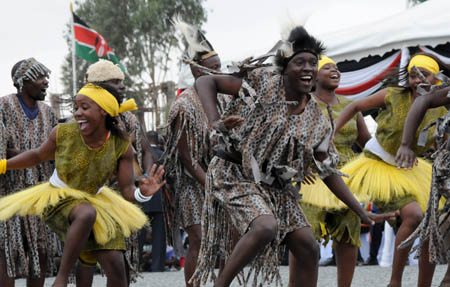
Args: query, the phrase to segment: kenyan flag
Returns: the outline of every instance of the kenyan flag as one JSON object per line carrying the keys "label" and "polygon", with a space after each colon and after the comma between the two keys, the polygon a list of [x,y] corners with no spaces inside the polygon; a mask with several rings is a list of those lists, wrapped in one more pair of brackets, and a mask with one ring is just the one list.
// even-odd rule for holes
{"label": "kenyan flag", "polygon": [[73,17],[73,25],[75,41],[75,47],[76,55],[84,59],[89,62],[97,62],[99,58],[103,58],[111,61],[114,63],[119,65],[121,69],[125,72],[125,70],[112,50],[108,45],[107,42],[100,34],[90,27],[74,13],[72,11]]}

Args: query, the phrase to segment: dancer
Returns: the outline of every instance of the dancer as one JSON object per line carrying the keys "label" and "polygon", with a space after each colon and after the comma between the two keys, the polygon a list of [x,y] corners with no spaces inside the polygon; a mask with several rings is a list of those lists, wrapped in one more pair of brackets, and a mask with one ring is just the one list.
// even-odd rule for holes
{"label": "dancer", "polygon": [[[431,165],[423,160],[419,159],[418,165],[409,171],[397,169],[394,157],[400,144],[403,125],[411,105],[418,97],[418,85],[425,82],[433,84],[439,82],[435,76],[444,66],[431,56],[424,54],[417,54],[411,58],[405,71],[399,72],[402,77],[407,78],[408,87],[389,87],[380,91],[369,97],[352,103],[343,110],[337,122],[337,131],[358,112],[370,109],[381,108],[377,118],[378,125],[376,135],[365,146],[364,154],[345,166],[341,171],[350,176],[347,182],[350,189],[356,196],[367,197],[383,212],[399,210],[402,222],[396,235],[395,248],[392,271],[389,286],[393,287],[401,286],[402,276],[409,252],[408,248],[400,250],[396,247],[409,236],[421,222],[428,198],[428,190],[431,183]],[[446,113],[446,109],[442,107],[429,110],[420,126],[424,127]],[[424,139],[424,146],[414,146],[415,155],[421,155],[433,145],[433,131],[429,132],[428,138]],[[425,264],[419,264],[419,271],[427,274],[429,267]],[[419,280],[419,286],[423,286]],[[420,135],[416,134],[415,139]]]}
{"label": "dancer", "polygon": [[[361,244],[360,239],[360,218],[331,193],[326,185],[320,179],[316,179],[314,184],[302,186],[301,190],[302,198],[300,204],[310,224],[314,235],[317,240],[324,239],[326,243],[331,238],[334,244],[338,274],[337,278],[338,286],[351,286],[353,275],[357,260],[358,248]],[[340,74],[335,62],[330,58],[322,55],[318,65],[318,72],[316,84],[316,91],[312,94],[325,115],[329,105],[333,113],[333,118],[337,118],[344,107],[352,102],[344,97],[335,95],[334,90],[339,86]],[[363,148],[365,144],[371,137],[361,113],[357,113],[335,136],[333,141],[339,154],[339,168],[356,156],[351,146],[356,143],[359,147]],[[295,259],[291,256],[291,261]],[[292,269],[294,264],[290,264]],[[292,276],[290,280],[292,285]]]}
{"label": "dancer", "polygon": [[[423,282],[423,286],[431,286],[435,264],[448,264],[447,271],[439,286],[446,287],[450,286],[450,237],[448,236],[450,203],[449,183],[450,177],[450,146],[448,138],[448,130],[450,126],[450,112],[438,121],[437,132],[437,142],[438,150],[433,156],[434,158],[430,198],[424,218],[419,226],[413,234],[404,242],[398,248],[403,248],[412,245],[417,237],[421,238],[415,255],[420,259],[431,263],[433,267],[429,271],[425,279],[420,277],[425,275],[419,272],[419,282]],[[412,105],[405,122],[401,144],[396,155],[396,160],[398,168],[413,169],[416,161],[416,155],[414,151],[414,137],[428,109],[430,109],[450,104],[450,99],[449,95],[450,87],[437,92],[417,98]],[[443,209],[439,209],[439,202],[442,196],[446,199]]]}
{"label": "dancer", "polygon": [[129,100],[119,105],[118,98],[113,89],[107,90],[92,84],[87,84],[78,93],[75,99],[75,122],[59,125],[53,129],[48,140],[39,147],[28,151],[8,160],[0,160],[0,173],[10,170],[32,167],[39,163],[54,159],[56,168],[49,182],[38,185],[6,197],[0,200],[0,220],[5,220],[16,214],[24,215],[29,214],[40,215],[65,243],[59,271],[53,286],[66,286],[69,273],[78,257],[86,264],[99,261],[108,278],[108,286],[127,286],[122,250],[125,250],[124,238],[145,225],[146,219],[140,208],[128,202],[114,191],[104,186],[113,173],[117,173],[121,193],[128,201],[146,202],[165,182],[159,183],[164,172],[161,166],[156,172],[156,166],[153,166],[149,177],[140,179],[139,189],[134,186],[132,165],[133,155],[129,140],[123,132],[115,126],[115,118],[119,113],[137,108],[134,101]]}
{"label": "dancer", "polygon": [[[134,154],[135,178],[144,174],[148,174],[152,166],[153,162],[152,155],[149,144],[141,126],[135,115],[130,111],[122,113],[118,115],[119,127],[129,135]],[[86,81],[98,85],[105,87],[105,85],[112,87],[117,91],[119,103],[123,102],[126,89],[124,82],[125,76],[120,67],[107,60],[99,59],[99,61],[89,66],[86,75]],[[128,283],[136,281],[139,267],[139,257],[138,236],[134,232],[130,237],[125,239],[126,243],[125,262],[127,279]],[[77,268],[77,286],[82,287],[91,286],[93,278],[95,267],[79,264]],[[117,180],[113,180],[111,188],[118,189]]]}
{"label": "dancer", "polygon": [[[17,92],[0,98],[0,121],[5,130],[1,140],[6,145],[0,149],[1,158],[10,158],[29,149],[38,147],[47,140],[53,127],[57,125],[57,121],[54,111],[44,102],[48,85],[49,69],[33,58],[29,58],[20,61],[13,66],[11,73],[12,80]],[[27,286],[43,286],[46,274],[50,274],[56,271],[57,265],[53,258],[60,255],[60,243],[56,236],[38,216],[15,216],[5,221],[0,222],[0,281],[2,286],[10,287],[14,285],[14,278],[23,276],[27,278]],[[49,179],[54,168],[53,162],[46,162],[27,170],[20,170],[8,171],[0,180],[0,198],[38,183]]]}
{"label": "dancer", "polygon": [[[348,190],[336,169],[338,158],[331,140],[333,127],[328,116],[324,115],[316,101],[309,94],[317,74],[318,57],[324,49],[321,43],[306,32],[302,26],[292,29],[284,50],[279,51],[275,60],[277,69],[263,68],[250,71],[244,79],[227,75],[205,76],[198,79],[195,86],[210,124],[220,131],[225,145],[217,149],[216,154],[209,166],[206,178],[206,194],[202,222],[202,242],[197,269],[192,279],[192,283],[205,283],[208,279],[215,280],[215,287],[228,286],[241,270],[254,259],[248,276],[240,277],[242,284],[247,284],[251,273],[254,272],[254,284],[266,285],[274,281],[281,285],[278,269],[281,242],[285,242],[296,259],[294,286],[316,286],[317,281],[319,249],[306,219],[297,202],[298,189],[294,189],[291,183],[292,176],[300,183],[309,169],[314,169],[332,191],[360,216],[363,222],[369,224],[374,223]],[[221,241],[233,227],[237,229],[241,237],[232,251],[226,247],[226,264],[217,279],[214,274],[214,263],[222,250]],[[233,95],[233,99],[220,119],[216,106],[218,92]],[[225,211],[231,218],[232,226],[226,225]]]}
{"label": "dancer", "polygon": [[[213,156],[210,140],[210,130],[207,120],[194,86],[184,90],[172,105],[167,122],[167,139],[163,159],[168,181],[171,203],[165,206],[173,206],[173,213],[169,218],[170,222],[169,229],[172,246],[178,247],[176,241],[180,234],[180,228],[188,232],[189,244],[184,269],[186,286],[194,286],[188,282],[195,270],[201,241],[201,224],[202,208],[204,201],[204,189],[206,173],[209,163]],[[202,33],[195,28],[180,20],[176,20],[175,25],[183,34],[188,44],[187,58],[197,65],[190,64],[192,74],[195,80],[205,73],[199,66],[220,72],[221,63],[218,55]]]}

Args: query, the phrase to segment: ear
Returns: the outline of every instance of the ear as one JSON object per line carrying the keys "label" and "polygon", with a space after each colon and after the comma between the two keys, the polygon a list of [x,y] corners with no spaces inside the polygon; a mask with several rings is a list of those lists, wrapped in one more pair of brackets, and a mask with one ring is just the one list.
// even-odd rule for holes
{"label": "ear", "polygon": [[99,107],[100,111],[100,114],[103,116],[101,117],[106,117],[108,114],[106,111]]}

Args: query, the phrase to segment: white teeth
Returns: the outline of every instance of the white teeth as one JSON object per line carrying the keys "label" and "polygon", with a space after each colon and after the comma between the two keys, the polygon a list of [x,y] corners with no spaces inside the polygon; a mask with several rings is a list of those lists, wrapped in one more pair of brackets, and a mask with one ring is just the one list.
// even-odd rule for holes
{"label": "white teeth", "polygon": [[302,76],[301,79],[304,80],[311,80],[312,78],[312,76]]}
{"label": "white teeth", "polygon": [[85,123],[88,121],[86,120],[81,120],[77,121],[79,124]]}

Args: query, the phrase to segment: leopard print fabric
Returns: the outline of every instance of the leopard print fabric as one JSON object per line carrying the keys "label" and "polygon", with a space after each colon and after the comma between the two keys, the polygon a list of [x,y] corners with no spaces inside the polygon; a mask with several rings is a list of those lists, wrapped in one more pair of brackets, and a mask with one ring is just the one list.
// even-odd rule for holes
{"label": "leopard print fabric", "polygon": [[[54,273],[56,269],[54,257],[60,255],[60,243],[56,236],[38,216],[15,216],[9,220],[0,222],[0,248],[5,252],[8,276],[14,278],[19,276],[34,277],[39,277],[41,272],[39,262],[39,250],[46,252],[47,273]],[[0,121],[4,126],[7,139],[6,147],[24,151],[38,147],[49,138],[53,127],[57,125],[57,120],[52,109],[43,102],[37,102],[39,112],[37,117],[33,120],[29,120],[23,110],[16,95],[14,94],[0,98]],[[45,162],[32,168],[9,171],[1,179],[0,197],[22,190],[39,183],[47,181],[53,172],[54,162]],[[6,152],[2,147],[3,157]]]}
{"label": "leopard print fabric", "polygon": [[[283,79],[280,75],[264,69],[253,70],[243,82],[238,98],[230,103],[222,118],[236,114],[245,120],[244,124],[231,132],[230,139],[234,148],[242,153],[242,165],[237,164],[215,157],[209,167],[207,175],[206,194],[202,222],[202,242],[197,270],[191,280],[193,284],[206,284],[208,280],[215,281],[214,264],[219,256],[226,260],[232,251],[229,237],[233,229],[237,229],[240,236],[246,233],[252,221],[257,217],[264,214],[273,215],[278,223],[278,233],[275,240],[254,260],[247,275],[240,275],[240,285],[265,286],[275,281],[276,285],[282,285],[278,266],[282,248],[281,243],[288,233],[309,225],[293,194],[276,185],[269,186],[263,183],[256,183],[253,173],[251,161],[253,156],[263,173],[269,174],[277,168],[285,166],[293,168],[297,171],[296,178],[302,181],[305,171],[311,168],[317,172],[322,179],[333,174],[340,174],[336,169],[338,162],[338,155],[330,139],[333,132],[333,128],[329,117],[323,114],[317,102],[311,97],[300,115],[289,115],[287,108],[287,103],[285,99]],[[323,162],[316,160],[313,154],[319,150],[328,154],[328,158]],[[231,225],[224,221],[227,215],[231,217]],[[258,282],[259,277],[263,282]]]}
{"label": "leopard print fabric", "polygon": [[[449,229],[443,230],[442,227],[449,225],[450,217],[450,152],[447,147],[449,139],[445,140],[450,127],[450,111],[442,118],[438,119],[436,129],[437,141],[439,148],[437,152],[431,157],[434,158],[430,196],[426,212],[421,223],[417,228],[405,241],[401,243],[400,248],[413,244],[416,238],[420,238],[419,244],[411,250],[411,253],[417,249],[416,258],[419,258],[425,242],[429,241],[429,256],[430,262],[437,264],[446,264],[450,262],[450,248],[445,246],[450,246],[450,237],[448,237]],[[439,203],[443,197],[446,203],[442,209],[439,208]]]}
{"label": "leopard print fabric", "polygon": [[187,136],[188,148],[192,163],[195,168],[201,168],[206,172],[209,163],[213,156],[209,137],[210,131],[208,124],[208,120],[203,110],[195,89],[192,87],[186,89],[176,100],[171,107],[167,123],[167,139],[164,153],[161,158],[163,162],[167,179],[168,193],[164,198],[164,208],[168,218],[167,225],[167,237],[170,244],[175,247],[175,253],[182,256],[183,252],[179,245],[179,229],[201,224],[201,213],[204,200],[204,187],[193,178],[184,167],[181,161],[177,145],[184,130]]}

